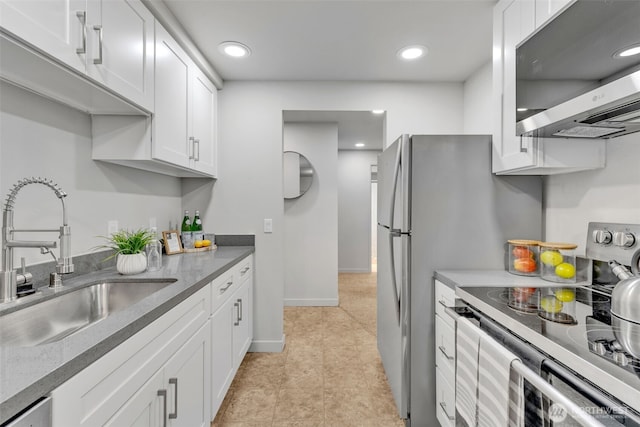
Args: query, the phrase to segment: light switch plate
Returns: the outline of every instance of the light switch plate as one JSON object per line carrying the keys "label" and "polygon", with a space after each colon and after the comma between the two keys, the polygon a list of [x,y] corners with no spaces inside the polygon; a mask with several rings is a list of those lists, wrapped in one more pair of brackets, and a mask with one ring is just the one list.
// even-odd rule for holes
{"label": "light switch plate", "polygon": [[273,231],[273,223],[272,219],[264,219],[264,232],[267,233],[272,233]]}

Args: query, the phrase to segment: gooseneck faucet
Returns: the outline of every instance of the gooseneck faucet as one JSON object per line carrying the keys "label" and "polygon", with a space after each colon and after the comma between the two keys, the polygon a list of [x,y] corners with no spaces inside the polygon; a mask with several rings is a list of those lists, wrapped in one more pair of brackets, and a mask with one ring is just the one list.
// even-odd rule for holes
{"label": "gooseneck faucet", "polygon": [[[67,195],[62,188],[49,179],[32,177],[19,180],[8,193],[3,211],[2,236],[2,254],[0,268],[0,303],[12,301],[17,298],[17,284],[24,281],[23,274],[18,275],[14,267],[13,248],[40,248],[45,253],[58,245],[56,241],[40,241],[14,240],[14,232],[59,232],[60,251],[56,266],[56,272],[51,274],[49,287],[62,287],[60,275],[74,272],[74,267],[70,253],[70,228],[67,221],[67,216],[64,199]],[[60,200],[62,204],[63,223],[59,229],[14,229],[13,224],[15,199],[21,188],[31,184],[41,184],[51,189]]]}

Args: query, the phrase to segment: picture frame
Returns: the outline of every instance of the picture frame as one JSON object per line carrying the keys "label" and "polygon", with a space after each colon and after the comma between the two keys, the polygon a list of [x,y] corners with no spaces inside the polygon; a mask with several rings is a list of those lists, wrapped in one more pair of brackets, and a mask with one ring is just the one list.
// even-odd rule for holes
{"label": "picture frame", "polygon": [[165,251],[167,255],[175,254],[184,252],[180,238],[180,232],[177,230],[170,230],[168,231],[164,231],[162,232],[164,243]]}

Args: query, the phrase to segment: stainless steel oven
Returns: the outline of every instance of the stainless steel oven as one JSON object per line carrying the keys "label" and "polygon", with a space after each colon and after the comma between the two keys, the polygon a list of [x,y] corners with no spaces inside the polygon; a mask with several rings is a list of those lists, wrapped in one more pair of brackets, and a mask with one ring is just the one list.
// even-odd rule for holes
{"label": "stainless steel oven", "polygon": [[[462,317],[470,318],[476,326],[515,355],[521,361],[512,363],[511,368],[523,377],[525,403],[523,420],[525,426],[535,427],[546,426],[560,426],[564,427],[575,426],[617,426],[640,427],[640,414],[628,405],[612,396],[571,368],[557,361],[551,356],[524,339],[512,333],[503,326],[474,307],[463,302],[454,307],[448,308],[446,312],[455,319]],[[505,304],[508,297],[508,290],[504,289]],[[488,288],[475,288],[480,290]]]}
{"label": "stainless steel oven", "polygon": [[[640,224],[589,223],[586,245],[587,261],[591,267],[588,281],[574,284],[571,289],[575,299],[575,323],[568,324],[551,321],[535,312],[520,310],[509,304],[509,292],[516,288],[476,287],[455,288],[460,307],[448,309],[449,315],[470,317],[479,329],[497,341],[521,360],[526,369],[522,369],[525,380],[525,426],[572,426],[577,425],[640,426],[640,358],[634,357],[624,344],[616,340],[616,327],[611,314],[611,294],[618,281],[607,261],[615,259],[627,266],[639,260],[633,255],[640,250]],[[540,281],[539,286],[569,286]],[[632,339],[640,340],[640,334]]]}

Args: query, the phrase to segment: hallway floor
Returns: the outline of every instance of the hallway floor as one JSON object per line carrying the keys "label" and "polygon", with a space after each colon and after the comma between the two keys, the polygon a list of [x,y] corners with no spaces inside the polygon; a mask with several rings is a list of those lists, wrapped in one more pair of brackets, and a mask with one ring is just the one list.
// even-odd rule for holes
{"label": "hallway floor", "polygon": [[339,274],[340,307],[285,307],[284,326],[286,337],[286,347],[282,353],[248,353],[211,427],[400,427],[404,425],[398,417],[377,349],[376,338],[376,274]]}

